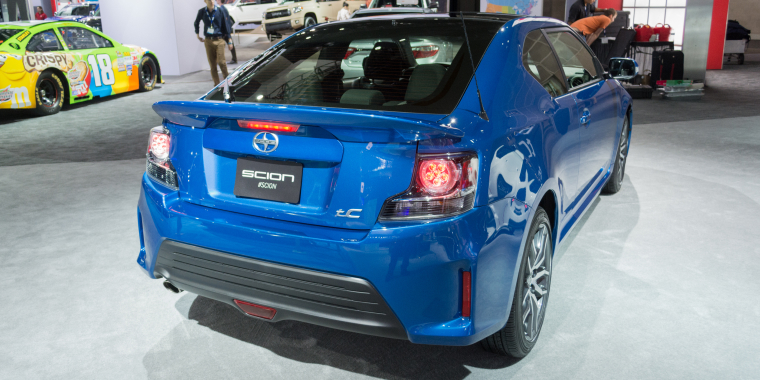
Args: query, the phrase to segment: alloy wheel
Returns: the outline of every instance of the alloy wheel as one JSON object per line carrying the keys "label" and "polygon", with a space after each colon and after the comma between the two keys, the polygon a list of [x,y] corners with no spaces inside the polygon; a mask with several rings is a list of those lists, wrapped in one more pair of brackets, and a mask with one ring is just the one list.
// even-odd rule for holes
{"label": "alloy wheel", "polygon": [[141,74],[143,82],[147,88],[153,85],[155,80],[155,77],[153,72],[153,68],[148,64],[144,64],[141,69]]}
{"label": "alloy wheel", "polygon": [[535,341],[538,335],[546,307],[545,306],[549,290],[549,283],[551,271],[551,258],[547,253],[551,244],[549,228],[543,223],[533,236],[530,249],[528,253],[527,264],[524,270],[525,287],[523,287],[522,304],[523,315],[522,316],[523,332],[527,340],[531,342]]}
{"label": "alloy wheel", "polygon": [[618,179],[619,183],[623,183],[625,167],[627,156],[629,144],[628,127],[628,119],[626,118],[623,128],[619,145],[618,155],[617,162],[619,169],[619,177]]}

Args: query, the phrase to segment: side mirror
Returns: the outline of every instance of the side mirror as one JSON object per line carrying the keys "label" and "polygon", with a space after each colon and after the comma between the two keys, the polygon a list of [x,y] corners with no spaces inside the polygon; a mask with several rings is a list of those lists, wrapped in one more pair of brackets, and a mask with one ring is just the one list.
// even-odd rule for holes
{"label": "side mirror", "polygon": [[429,1],[428,6],[430,8],[438,8],[438,1],[434,0],[430,0],[432,1]]}
{"label": "side mirror", "polygon": [[93,17],[94,15],[95,17],[95,11],[90,11],[89,16]]}
{"label": "side mirror", "polygon": [[636,77],[639,73],[639,68],[637,63],[634,59],[628,58],[624,58],[616,57],[609,60],[609,73],[612,78],[619,80],[627,81],[631,80]]}
{"label": "side mirror", "polygon": [[366,9],[367,7],[367,5],[365,4],[361,4],[359,8],[362,9]]}

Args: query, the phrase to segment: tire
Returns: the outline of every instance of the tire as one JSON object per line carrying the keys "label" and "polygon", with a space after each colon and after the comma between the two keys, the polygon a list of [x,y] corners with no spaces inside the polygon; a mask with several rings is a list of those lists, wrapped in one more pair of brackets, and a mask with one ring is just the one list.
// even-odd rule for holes
{"label": "tire", "polygon": [[306,16],[304,20],[304,28],[307,28],[317,24],[317,23],[316,19],[312,16]]}
{"label": "tire", "polygon": [[519,271],[512,305],[506,326],[499,331],[481,341],[482,347],[488,351],[502,355],[517,358],[525,357],[533,348],[539,336],[548,303],[551,280],[553,250],[551,225],[545,211],[539,206],[530,228]]}
{"label": "tire", "polygon": [[625,165],[627,161],[627,155],[629,150],[630,140],[630,130],[629,115],[625,116],[623,128],[616,152],[616,157],[612,173],[611,174],[605,185],[602,189],[602,192],[606,194],[615,194],[621,189],[625,172]]}
{"label": "tire", "polygon": [[157,80],[157,66],[155,62],[152,58],[148,56],[144,56],[140,62],[139,71],[140,78],[139,85],[139,90],[143,92],[153,91]]}
{"label": "tire", "polygon": [[38,78],[35,89],[36,107],[33,112],[36,116],[46,116],[56,114],[61,110],[64,100],[64,87],[63,82],[57,74],[51,71],[44,71]]}

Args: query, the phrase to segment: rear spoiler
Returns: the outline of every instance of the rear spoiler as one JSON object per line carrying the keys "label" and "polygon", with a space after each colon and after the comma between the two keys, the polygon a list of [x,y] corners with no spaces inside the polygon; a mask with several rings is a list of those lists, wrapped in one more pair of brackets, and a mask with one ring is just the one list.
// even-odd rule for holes
{"label": "rear spoiler", "polygon": [[418,115],[423,117],[428,116],[431,120],[423,120],[406,117],[408,114],[380,111],[376,111],[270,104],[240,103],[229,103],[213,101],[163,101],[153,104],[153,110],[166,120],[172,123],[197,128],[204,128],[212,121],[218,118],[259,120],[285,122],[321,127],[343,141],[362,142],[406,142],[442,138],[460,138],[465,135],[462,130],[438,123],[445,115]]}

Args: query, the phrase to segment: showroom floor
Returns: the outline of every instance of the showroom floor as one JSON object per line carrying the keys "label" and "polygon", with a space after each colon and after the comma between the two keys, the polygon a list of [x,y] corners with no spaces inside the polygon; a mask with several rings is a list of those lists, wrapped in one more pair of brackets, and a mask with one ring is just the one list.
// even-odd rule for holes
{"label": "showroom floor", "polygon": [[[712,86],[700,101],[636,100],[632,148],[623,189],[617,195],[599,197],[556,256],[551,299],[539,344],[527,358],[516,362],[486,353],[478,347],[438,347],[365,336],[294,322],[271,324],[248,318],[227,305],[185,293],[177,295],[167,292],[158,280],[149,280],[135,262],[138,251],[136,207],[148,130],[162,121],[148,107],[157,100],[194,98],[211,88],[208,71],[169,79],[161,89],[71,107],[52,117],[32,118],[22,114],[3,115],[0,121],[0,336],[0,379],[240,379],[244,378],[325,379],[370,377],[408,379],[507,379],[533,377],[545,379],[744,379],[756,378],[760,370],[760,247],[760,113],[759,56],[743,65],[709,73]],[[268,43],[259,43],[243,50],[243,57],[251,57]]]}

